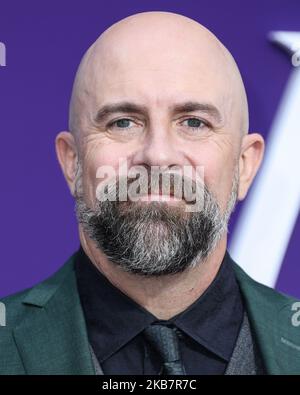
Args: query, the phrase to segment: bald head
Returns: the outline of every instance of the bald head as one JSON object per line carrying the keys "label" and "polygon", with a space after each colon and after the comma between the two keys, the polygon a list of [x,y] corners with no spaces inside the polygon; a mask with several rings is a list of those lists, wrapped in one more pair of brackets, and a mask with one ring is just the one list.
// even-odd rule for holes
{"label": "bald head", "polygon": [[[263,150],[263,138],[257,134],[248,132],[248,113],[245,89],[237,66],[231,54],[213,34],[195,21],[180,15],[164,12],[147,12],[131,16],[113,25],[102,34],[84,55],[75,78],[70,107],[70,131],[61,131],[56,138],[57,155],[75,201],[82,245],[92,244],[124,269],[137,273],[177,273],[178,266],[182,270],[197,257],[212,254],[219,239],[223,256],[226,243],[226,226],[235,201],[245,197],[261,161]],[[201,192],[203,183],[208,193],[200,199],[200,212],[190,212],[188,199],[168,199],[169,190],[173,183],[173,192],[185,190],[192,180]],[[117,192],[116,201],[99,198],[103,188]],[[129,182],[128,194],[141,194],[139,201],[123,195],[124,185],[125,180],[125,194]],[[162,193],[149,191],[162,178]],[[156,177],[158,172],[170,178]]]}
{"label": "bald head", "polygon": [[218,39],[207,29],[195,21],[181,15],[167,12],[145,12],[130,16],[116,23],[106,30],[86,52],[79,66],[74,83],[70,105],[69,129],[76,136],[83,133],[93,125],[97,110],[102,103],[109,99],[114,100],[126,98],[144,100],[146,105],[151,100],[161,106],[175,95],[185,96],[198,93],[207,102],[215,102],[219,105],[224,125],[234,122],[234,126],[242,135],[248,132],[248,110],[247,99],[242,79],[235,61],[230,53]]}

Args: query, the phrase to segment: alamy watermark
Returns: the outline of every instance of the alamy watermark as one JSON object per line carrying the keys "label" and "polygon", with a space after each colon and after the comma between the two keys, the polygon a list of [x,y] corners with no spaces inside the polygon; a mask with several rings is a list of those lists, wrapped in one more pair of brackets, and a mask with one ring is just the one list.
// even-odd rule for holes
{"label": "alamy watermark", "polygon": [[[112,166],[107,165],[98,167],[96,174],[97,179],[105,179],[98,183],[96,190],[96,197],[98,201],[125,201],[130,200],[135,202],[139,200],[154,201],[186,201],[185,211],[191,212],[202,211],[204,202],[204,166],[198,166],[195,167],[187,165],[175,170],[169,169],[163,166],[152,166],[149,168],[139,165],[128,168],[127,158],[119,158],[119,162],[118,169]],[[128,179],[133,179],[129,182],[128,183]]]}
{"label": "alamy watermark", "polygon": [[294,302],[291,308],[291,310],[295,312],[292,316],[291,321],[292,325],[295,327],[299,327],[300,325],[300,302]]}
{"label": "alamy watermark", "polygon": [[2,326],[6,326],[6,307],[4,303],[0,302],[0,327]]}
{"label": "alamy watermark", "polygon": [[0,42],[0,68],[2,65],[2,67],[6,66],[6,47],[4,43]]}

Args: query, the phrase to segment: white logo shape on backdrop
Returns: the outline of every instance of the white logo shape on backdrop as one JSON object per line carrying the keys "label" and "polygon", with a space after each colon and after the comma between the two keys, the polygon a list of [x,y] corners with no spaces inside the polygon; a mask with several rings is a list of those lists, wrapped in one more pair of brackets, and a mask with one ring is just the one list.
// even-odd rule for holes
{"label": "white logo shape on backdrop", "polygon": [[280,32],[271,32],[269,38],[288,52],[291,57],[291,64],[294,66],[286,87],[280,104],[267,139],[265,157],[263,163],[238,220],[230,247],[230,252],[234,260],[254,279],[266,285],[273,287],[276,283],[279,273],[300,209],[300,124],[299,120],[300,108],[300,68],[297,63],[300,53],[300,32]]}
{"label": "white logo shape on backdrop", "polygon": [[0,42],[0,66],[6,66],[6,48],[4,43]]}

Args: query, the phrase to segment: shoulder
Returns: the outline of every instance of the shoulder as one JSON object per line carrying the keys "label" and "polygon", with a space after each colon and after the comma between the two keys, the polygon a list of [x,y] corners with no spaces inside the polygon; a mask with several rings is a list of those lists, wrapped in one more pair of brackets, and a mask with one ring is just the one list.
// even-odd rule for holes
{"label": "shoulder", "polygon": [[234,261],[233,263],[237,280],[245,303],[245,307],[250,321],[250,325],[261,352],[268,374],[300,374],[300,301],[293,297],[284,294],[264,285],[259,283],[246,274]]}
{"label": "shoulder", "polygon": [[270,287],[256,281],[252,278],[236,263],[232,261],[237,280],[245,296],[251,300],[254,303],[259,300],[263,299],[273,305],[280,306],[299,301],[299,300],[293,297],[278,291]]}
{"label": "shoulder", "polygon": [[2,309],[5,313],[5,326],[10,327],[14,327],[25,318],[29,311],[28,306],[35,305],[42,308],[51,298],[62,283],[72,275],[74,270],[74,262],[77,252],[70,256],[67,260],[56,272],[49,277],[35,285],[31,287],[13,294],[0,299]]}
{"label": "shoulder", "polygon": [[[35,286],[2,299],[1,301],[6,311],[6,326],[0,326],[0,374],[44,374],[48,372],[57,372],[54,374],[77,374],[78,371],[92,373],[90,354],[85,326],[78,293],[74,267],[76,252],[67,260],[63,266],[50,277]],[[79,357],[77,354],[79,349]]]}

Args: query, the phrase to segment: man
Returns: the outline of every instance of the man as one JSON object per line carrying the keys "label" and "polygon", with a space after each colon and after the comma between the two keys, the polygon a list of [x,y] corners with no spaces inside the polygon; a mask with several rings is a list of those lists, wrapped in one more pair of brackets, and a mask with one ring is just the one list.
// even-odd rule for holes
{"label": "man", "polygon": [[[56,152],[65,178],[75,200],[81,246],[60,270],[47,280],[30,289],[4,299],[7,313],[7,326],[1,328],[0,373],[7,374],[300,374],[299,331],[293,321],[296,301],[253,281],[233,262],[227,251],[227,224],[236,201],[244,199],[261,163],[264,147],[262,135],[248,132],[248,109],[244,85],[233,57],[214,35],[196,22],[183,16],[165,12],[148,12],[131,16],[117,23],[104,32],[85,54],[78,69],[71,97],[69,131],[60,132],[56,139]],[[169,194],[165,192],[162,175],[169,175]],[[192,187],[190,195],[181,193],[189,183]],[[125,173],[123,163],[134,172]],[[186,168],[192,170],[187,174],[181,171]]]}

